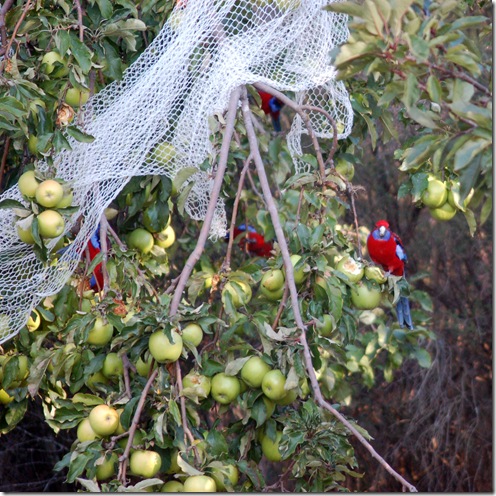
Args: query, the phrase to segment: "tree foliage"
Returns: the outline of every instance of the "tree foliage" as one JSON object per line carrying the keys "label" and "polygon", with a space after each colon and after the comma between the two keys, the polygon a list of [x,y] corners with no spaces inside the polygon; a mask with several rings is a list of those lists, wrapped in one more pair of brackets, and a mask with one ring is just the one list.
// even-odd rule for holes
{"label": "tree foliage", "polygon": [[[177,312],[170,309],[185,262],[197,243],[200,227],[183,213],[188,190],[180,188],[187,177],[146,176],[133,178],[113,201],[109,255],[81,261],[80,267],[61,292],[46,298],[36,309],[42,319],[39,328],[22,329],[18,337],[5,344],[1,357],[0,435],[15,429],[35,400],[42,405],[45,422],[56,432],[73,432],[73,445],[54,467],[81,490],[159,490],[165,481],[201,474],[212,475],[233,465],[240,473],[239,482],[222,477],[227,490],[260,491],[265,488],[325,491],[343,488],[347,477],[360,477],[364,468],[357,466],[349,426],[369,441],[370,435],[350,418],[346,426],[332,411],[341,412],[361,387],[371,388],[379,381],[391,382],[399,368],[409,359],[428,369],[432,361],[425,344],[436,335],[430,330],[433,307],[429,293],[414,286],[426,274],[417,274],[407,282],[391,275],[385,284],[363,279],[363,283],[382,292],[382,305],[369,311],[355,308],[350,294],[354,284],[336,265],[346,255],[370,267],[363,251],[368,229],[359,226],[353,199],[359,190],[351,181],[367,138],[373,147],[399,139],[398,126],[413,126],[413,135],[394,151],[404,178],[398,197],[410,196],[420,206],[430,173],[447,181],[450,188],[459,180],[461,201],[476,187],[470,208],[460,208],[474,233],[476,208],[482,225],[490,215],[492,186],[489,28],[487,17],[470,13],[465,2],[433,2],[428,9],[414,1],[392,2],[383,0],[359,5],[344,1],[328,7],[352,16],[350,40],[334,55],[339,76],[349,81],[356,121],[352,135],[337,146],[322,139],[316,151],[308,141],[304,158],[314,169],[295,177],[284,137],[270,131],[255,90],[250,88],[250,108],[257,122],[257,142],[276,202],[279,221],[290,253],[301,256],[293,267],[303,275],[297,287],[299,310],[306,327],[303,338],[294,306],[290,305],[288,268],[279,238],[271,258],[254,257],[234,244],[208,244],[189,278]],[[6,12],[7,37],[3,37],[0,128],[3,140],[2,183],[5,187],[15,184],[21,173],[42,157],[49,160],[68,146],[66,133],[84,142],[89,139],[65,97],[70,88],[94,93],[118,78],[155,36],[173,8],[171,0],[139,2],[82,2],[82,10],[65,2],[19,3]],[[268,241],[277,238],[277,231],[260,178],[249,167],[254,150],[248,139],[246,122],[238,113],[222,191],[234,224],[252,224]],[[184,376],[193,372],[211,381],[219,372],[240,380],[241,368],[254,355],[285,376],[284,397],[271,402],[262,390],[240,382],[241,392],[231,404],[220,404],[201,387],[183,385]],[[169,340],[192,322],[200,325],[204,338],[197,347],[185,341],[179,362],[156,363],[149,345],[150,336],[159,330]],[[120,409],[120,433],[82,442],[75,434],[78,427],[100,403]],[[129,234],[139,227],[159,232],[170,222],[177,240],[167,249],[156,243],[148,254],[130,247]],[[125,471],[134,446],[159,453],[163,466],[149,479]],[[402,330],[394,321],[394,303],[400,294],[410,294],[415,330]],[[100,292],[88,291],[88,277],[102,260],[109,275],[109,286]],[[276,298],[259,287],[267,272],[283,270],[284,288]],[[88,343],[89,332],[102,320],[113,327],[112,340],[101,346]],[[264,438],[279,444],[281,460],[267,470],[269,462],[262,448]],[[212,119],[211,140],[219,149],[227,133],[224,119]],[[98,469],[113,453],[120,457],[111,477],[99,480]],[[112,352],[122,362],[116,373],[108,372],[105,363]],[[56,50],[63,60],[49,66],[43,56]],[[323,156],[331,164],[322,178],[317,161]]]}

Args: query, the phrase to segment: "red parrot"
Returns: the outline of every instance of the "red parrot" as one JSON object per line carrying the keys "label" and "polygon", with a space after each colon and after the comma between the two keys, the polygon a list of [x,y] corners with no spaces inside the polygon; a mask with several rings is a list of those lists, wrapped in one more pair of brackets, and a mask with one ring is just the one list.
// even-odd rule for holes
{"label": "red parrot", "polygon": [[[89,256],[91,262],[101,251],[100,241],[99,237],[100,233],[100,226],[98,226],[96,230],[88,242]],[[95,290],[100,291],[104,288],[104,284],[102,268],[102,263],[100,262],[95,268],[93,272],[92,276],[90,280],[90,287]]]}
{"label": "red parrot", "polygon": [[261,98],[261,107],[265,114],[271,116],[272,121],[275,132],[281,132],[280,111],[284,105],[280,100],[268,93],[258,90],[257,90]]}
{"label": "red parrot", "polygon": [[247,230],[245,224],[239,226],[234,228],[234,238],[247,231],[247,235],[242,237],[239,242],[239,246],[243,249],[254,255],[269,258],[271,255],[271,251],[273,248],[273,242],[266,242],[264,236],[261,234],[257,233],[254,227],[249,225]]}
{"label": "red parrot", "polygon": [[[381,265],[384,270],[389,274],[397,276],[405,276],[404,266],[407,259],[407,256],[399,236],[390,230],[388,221],[380,220],[375,224],[375,228],[369,235],[367,239],[367,247],[370,257],[374,263]],[[413,329],[408,298],[400,296],[396,307],[399,323],[402,328],[406,324],[409,329]]]}

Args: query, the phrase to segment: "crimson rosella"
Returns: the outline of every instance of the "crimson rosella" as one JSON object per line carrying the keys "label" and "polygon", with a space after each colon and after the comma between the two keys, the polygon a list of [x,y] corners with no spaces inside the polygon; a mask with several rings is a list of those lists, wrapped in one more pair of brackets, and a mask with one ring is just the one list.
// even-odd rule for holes
{"label": "crimson rosella", "polygon": [[[367,239],[367,247],[370,257],[374,263],[381,265],[384,270],[388,273],[397,276],[405,276],[405,264],[407,256],[399,236],[390,230],[388,221],[380,220],[375,224],[375,228],[369,235]],[[404,296],[400,296],[396,308],[398,320],[402,328],[406,324],[409,329],[413,329],[413,324],[411,318],[409,300]]]}
{"label": "crimson rosella", "polygon": [[239,242],[241,249],[245,250],[254,255],[269,258],[271,255],[271,251],[273,248],[273,242],[267,242],[262,234],[258,233],[254,227],[249,225],[247,229],[244,223],[234,228],[234,237],[237,238],[241,233],[246,233],[246,235],[242,236]]}
{"label": "crimson rosella", "polygon": [[[101,252],[100,237],[100,227],[99,224],[96,230],[91,237],[88,243],[89,256],[90,262]],[[100,291],[104,288],[104,282],[102,268],[102,263],[100,262],[95,268],[91,277],[90,282],[90,287],[95,290]]]}
{"label": "crimson rosella", "polygon": [[281,132],[280,111],[284,105],[280,100],[268,93],[258,90],[258,92],[261,98],[261,107],[265,114],[271,116],[273,127],[276,132]]}

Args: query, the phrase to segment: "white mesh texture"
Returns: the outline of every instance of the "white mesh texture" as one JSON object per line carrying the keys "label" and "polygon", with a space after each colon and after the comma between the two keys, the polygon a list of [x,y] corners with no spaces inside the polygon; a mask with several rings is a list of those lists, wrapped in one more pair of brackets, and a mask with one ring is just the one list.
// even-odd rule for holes
{"label": "white mesh texture", "polygon": [[[80,143],[68,136],[72,149],[61,153],[55,158],[56,176],[73,184],[74,203],[81,209],[67,221],[66,232],[82,218],[81,229],[67,250],[54,266],[46,266],[36,259],[31,247],[18,240],[12,211],[0,209],[0,343],[14,336],[25,323],[31,311],[45,296],[58,292],[74,272],[90,236],[94,231],[104,210],[133,175],[167,174],[172,180],[183,167],[198,167],[211,157],[217,156],[209,138],[209,117],[226,110],[231,92],[239,85],[262,82],[282,91],[295,91],[298,101],[325,108],[338,123],[339,138],[347,137],[351,130],[353,112],[343,83],[334,81],[335,72],[329,61],[329,51],[347,39],[346,16],[321,10],[331,0],[189,0],[176,7],[162,31],[141,56],[125,73],[122,81],[113,83],[91,98],[77,117],[84,131],[96,138],[91,144]],[[186,212],[195,220],[204,220],[212,185],[210,174],[200,170],[189,179],[195,183],[186,204]],[[297,115],[288,135],[288,145],[298,173],[306,170],[307,164],[298,160],[301,150],[301,135],[307,132]],[[223,201],[219,199],[210,233],[213,240],[226,233],[226,218]],[[319,113],[311,112],[311,122],[320,138],[332,138],[332,127]],[[156,146],[164,141],[174,145],[174,157],[164,165]],[[9,198],[25,202],[16,185],[0,196],[0,201]],[[40,163],[37,168],[44,171],[48,164]],[[53,247],[57,239],[47,244]]]}

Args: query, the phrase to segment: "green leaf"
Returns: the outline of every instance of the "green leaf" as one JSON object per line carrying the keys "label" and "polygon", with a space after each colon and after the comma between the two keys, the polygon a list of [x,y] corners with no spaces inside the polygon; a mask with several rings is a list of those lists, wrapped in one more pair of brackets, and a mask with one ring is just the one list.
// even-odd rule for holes
{"label": "green leaf", "polygon": [[413,201],[418,201],[423,193],[426,189],[428,185],[428,174],[423,172],[422,172],[411,175],[412,187]]}
{"label": "green leaf", "polygon": [[225,374],[230,376],[234,376],[241,370],[244,365],[251,357],[249,355],[248,357],[244,357],[233,360],[228,363],[225,369]]}
{"label": "green leaf", "polygon": [[101,14],[104,19],[110,19],[112,15],[113,11],[113,7],[111,2],[109,1],[111,0],[96,0],[96,4],[97,3],[100,10]]}
{"label": "green leaf", "polygon": [[88,74],[91,68],[91,62],[92,54],[88,47],[78,39],[75,33],[71,32],[70,45],[71,51],[77,62],[84,74]]}
{"label": "green leaf", "polygon": [[91,493],[100,492],[101,492],[98,483],[92,480],[80,478],[78,476],[75,480]]}
{"label": "green leaf", "polygon": [[169,411],[171,414],[173,418],[176,423],[176,425],[181,426],[182,424],[181,415],[179,409],[176,402],[172,400],[168,403],[169,407]]}
{"label": "green leaf", "polygon": [[372,149],[375,150],[377,142],[378,137],[378,133],[374,123],[367,115],[363,114],[362,113],[362,118],[366,121],[371,141]]}
{"label": "green leaf", "polygon": [[442,89],[440,81],[432,74],[428,77],[427,84],[427,91],[432,101],[439,104],[442,100]]}
{"label": "green leaf", "polygon": [[414,358],[418,360],[419,365],[423,368],[429,368],[431,365],[431,357],[427,350],[426,350],[422,348],[419,348],[414,350],[411,355],[413,359]]}
{"label": "green leaf", "polygon": [[491,146],[491,142],[487,140],[483,139],[478,139],[468,141],[461,146],[456,152],[454,158],[454,162],[453,167],[455,171],[459,171],[464,168],[473,160],[475,156],[482,152],[485,149]]}
{"label": "green leaf", "polygon": [[409,9],[412,4],[413,4],[413,0],[395,0],[392,4],[392,8],[390,20],[390,24],[392,33],[395,38],[401,35],[402,31],[402,24],[403,18],[406,13]]}
{"label": "green leaf", "polygon": [[58,50],[62,57],[65,56],[70,46],[70,36],[69,31],[61,29],[56,31],[55,38],[55,44]]}
{"label": "green leaf", "polygon": [[435,113],[431,111],[425,110],[421,110],[416,107],[407,107],[407,112],[412,119],[427,128],[433,129],[437,129],[438,125],[436,124],[435,120],[439,119],[439,116]]}
{"label": "green leaf", "polygon": [[10,199],[7,199],[0,201],[0,209],[9,209],[16,208],[25,209],[25,206],[20,202],[16,200]]}
{"label": "green leaf", "polygon": [[481,226],[486,222],[490,215],[492,211],[492,197],[488,196],[485,201],[482,207],[480,217],[480,224]]}
{"label": "green leaf", "polygon": [[88,143],[92,143],[95,139],[94,137],[79,130],[76,126],[70,126],[66,128],[67,133],[79,142]]}
{"label": "green leaf", "polygon": [[334,3],[325,6],[322,9],[337,13],[347,14],[353,17],[363,18],[364,9],[361,5],[357,5],[355,2],[345,1],[344,2]]}
{"label": "green leaf", "polygon": [[467,208],[465,212],[463,212],[467,222],[469,229],[470,235],[473,237],[476,230],[477,226],[476,220],[473,211]]}
{"label": "green leaf", "polygon": [[221,457],[229,452],[227,441],[223,434],[218,431],[214,430],[209,430],[206,440],[208,444],[208,453],[213,457]]}

